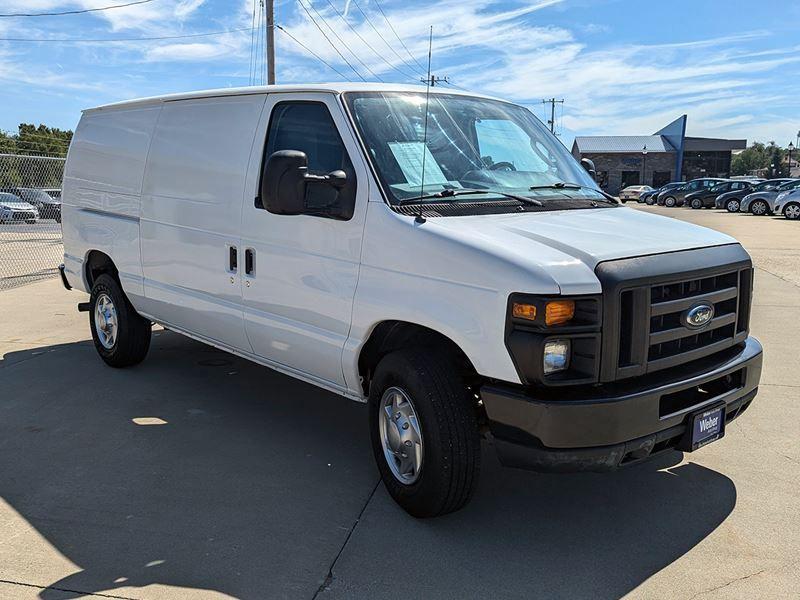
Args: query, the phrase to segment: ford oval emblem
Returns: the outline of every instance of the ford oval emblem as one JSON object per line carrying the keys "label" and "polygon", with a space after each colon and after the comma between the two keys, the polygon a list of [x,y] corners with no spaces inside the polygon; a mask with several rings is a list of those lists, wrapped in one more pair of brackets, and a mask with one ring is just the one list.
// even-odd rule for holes
{"label": "ford oval emblem", "polygon": [[714,315],[714,308],[712,304],[705,303],[701,303],[690,308],[683,314],[681,318],[683,325],[691,329],[699,329],[710,323]]}

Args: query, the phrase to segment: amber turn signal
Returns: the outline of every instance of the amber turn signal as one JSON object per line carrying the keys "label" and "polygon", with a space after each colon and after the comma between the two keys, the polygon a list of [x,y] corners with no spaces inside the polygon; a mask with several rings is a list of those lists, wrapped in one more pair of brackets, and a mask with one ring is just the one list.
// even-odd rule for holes
{"label": "amber turn signal", "polygon": [[575,302],[572,300],[559,300],[546,303],[545,316],[545,322],[546,326],[550,326],[562,324],[568,322],[574,317],[575,311]]}
{"label": "amber turn signal", "polygon": [[519,318],[529,320],[535,320],[537,312],[535,305],[530,304],[520,303],[514,302],[512,308],[512,314],[514,318]]}

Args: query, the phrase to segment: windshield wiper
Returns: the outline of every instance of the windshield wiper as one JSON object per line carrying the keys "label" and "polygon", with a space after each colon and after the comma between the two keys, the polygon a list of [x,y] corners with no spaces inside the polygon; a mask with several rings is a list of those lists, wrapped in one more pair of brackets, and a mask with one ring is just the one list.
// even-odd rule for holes
{"label": "windshield wiper", "polygon": [[601,194],[604,198],[586,198],[586,200],[594,201],[598,200],[610,204],[615,205],[619,204],[614,197],[601,190],[591,187],[575,183],[558,181],[551,184],[535,185],[528,188],[532,191],[549,189],[562,190],[566,189],[577,190],[589,190]]}
{"label": "windshield wiper", "polygon": [[403,199],[396,202],[397,206],[419,203],[428,200],[436,200],[464,195],[483,194],[495,194],[527,204],[542,207],[543,203],[536,199],[527,197],[489,189],[446,189],[439,192]]}

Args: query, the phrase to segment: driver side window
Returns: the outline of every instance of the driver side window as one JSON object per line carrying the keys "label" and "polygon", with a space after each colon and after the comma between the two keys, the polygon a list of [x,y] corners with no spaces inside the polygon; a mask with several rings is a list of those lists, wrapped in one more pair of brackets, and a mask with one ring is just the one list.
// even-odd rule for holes
{"label": "driver side window", "polygon": [[297,150],[306,154],[308,161],[308,173],[314,175],[324,175],[333,171],[341,170],[345,172],[347,184],[341,190],[325,185],[310,185],[306,186],[305,206],[309,214],[318,214],[323,211],[335,209],[343,205],[351,204],[356,192],[356,174],[329,110],[323,103],[307,101],[288,101],[277,103],[273,109],[268,130],[264,156],[264,162],[275,152],[283,150]]}

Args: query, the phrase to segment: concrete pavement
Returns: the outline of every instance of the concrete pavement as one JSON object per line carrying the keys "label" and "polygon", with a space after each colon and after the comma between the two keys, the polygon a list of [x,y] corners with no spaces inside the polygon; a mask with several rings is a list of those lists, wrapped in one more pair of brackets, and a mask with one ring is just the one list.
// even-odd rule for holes
{"label": "concrete pavement", "polygon": [[783,220],[679,209],[646,208],[733,233],[752,253],[758,268],[752,328],[767,350],[761,392],[749,410],[730,427],[724,439],[690,455],[673,454],[613,474],[543,475],[501,468],[486,447],[480,486],[471,505],[459,513],[435,520],[415,521],[395,506],[379,483],[369,447],[365,407],[163,330],[156,333],[148,360],[136,368],[119,371],[104,367],[91,346],[86,315],[74,310],[83,295],[64,291],[55,279],[0,293],[0,598],[62,599],[89,596],[124,598],[467,598],[787,598],[800,596],[800,434],[800,359],[796,350],[800,324],[794,316],[800,296],[800,225]]}

